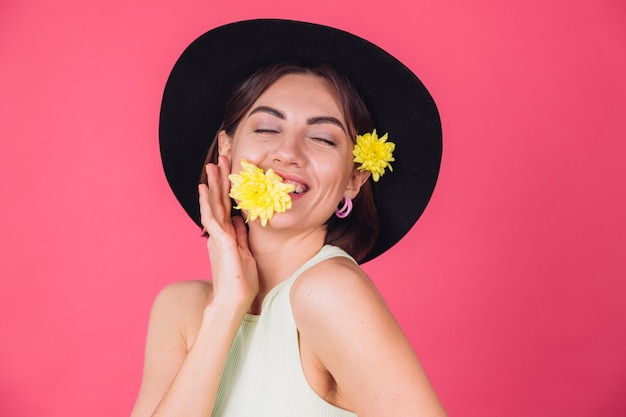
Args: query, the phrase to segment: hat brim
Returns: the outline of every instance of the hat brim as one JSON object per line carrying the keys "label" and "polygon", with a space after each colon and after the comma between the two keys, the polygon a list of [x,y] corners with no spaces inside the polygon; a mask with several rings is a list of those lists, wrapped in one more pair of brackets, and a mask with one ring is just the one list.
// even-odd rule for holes
{"label": "hat brim", "polygon": [[389,132],[389,140],[396,144],[393,172],[385,175],[377,182],[372,182],[380,226],[380,234],[374,246],[362,262],[373,259],[397,243],[412,227],[423,212],[433,192],[439,171],[442,150],[441,125],[437,108],[430,94],[418,78],[403,64],[378,46],[347,32],[321,25],[290,20],[260,19],[233,23],[210,30],[191,43],[176,62],[165,87],[161,109],[159,133],[163,166],[169,184],[180,203],[196,224],[200,225],[197,189],[198,180],[210,144],[221,124],[227,99],[240,82],[262,67],[281,61],[298,61],[309,64],[328,64],[347,74],[363,98],[372,116],[379,135]]}

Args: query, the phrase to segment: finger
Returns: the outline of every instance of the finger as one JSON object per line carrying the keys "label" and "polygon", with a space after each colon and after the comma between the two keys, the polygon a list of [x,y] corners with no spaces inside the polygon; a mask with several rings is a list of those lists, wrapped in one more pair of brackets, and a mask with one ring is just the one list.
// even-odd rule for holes
{"label": "finger", "polygon": [[241,216],[235,216],[232,220],[235,229],[238,246],[245,250],[249,252],[248,233],[244,220]]}
{"label": "finger", "polygon": [[228,220],[230,213],[230,208],[225,211],[222,194],[223,194],[220,177],[220,172],[219,167],[214,164],[207,164],[206,168],[208,184],[209,184],[208,202],[214,219],[222,223]]}
{"label": "finger", "polygon": [[218,165],[220,173],[221,186],[223,193],[223,202],[224,206],[230,214],[230,210],[232,203],[229,195],[230,193],[231,183],[228,177],[230,173],[231,169],[229,160],[224,156],[218,156]]}
{"label": "finger", "polygon": [[208,224],[213,218],[209,204],[209,187],[205,184],[202,183],[198,185],[199,201],[201,221],[202,226],[204,232],[208,232]]}

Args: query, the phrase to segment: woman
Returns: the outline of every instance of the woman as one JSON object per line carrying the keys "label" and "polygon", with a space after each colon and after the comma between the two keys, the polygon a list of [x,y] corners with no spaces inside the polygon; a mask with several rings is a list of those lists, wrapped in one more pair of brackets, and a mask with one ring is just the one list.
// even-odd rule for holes
{"label": "woman", "polygon": [[[161,150],[168,181],[186,210],[207,234],[213,280],[171,284],[160,293],[153,307],[147,341],[144,378],[133,416],[386,416],[445,415],[413,351],[375,287],[354,261],[370,260],[392,246],[408,231],[423,209],[435,184],[440,156],[440,127],[436,110],[426,90],[406,68],[383,51],[361,39],[335,29],[292,21],[261,20],[235,23],[206,33],[185,51],[173,71],[165,91],[161,122]],[[359,157],[355,138],[375,139],[374,123],[390,131],[402,152],[396,161],[388,155],[375,166]],[[270,208],[254,201],[258,189],[244,189],[252,176],[273,190]],[[210,130],[217,133],[208,154],[200,186],[192,190],[199,155],[207,154],[205,137]],[[354,54],[377,68],[364,72],[354,60]],[[225,113],[218,129],[213,119],[203,127],[197,122]],[[354,87],[359,76],[374,89]],[[226,105],[223,98],[242,79]],[[243,213],[233,212],[231,196]],[[376,105],[393,103],[404,108],[389,108]],[[390,80],[375,73],[382,70]]]}

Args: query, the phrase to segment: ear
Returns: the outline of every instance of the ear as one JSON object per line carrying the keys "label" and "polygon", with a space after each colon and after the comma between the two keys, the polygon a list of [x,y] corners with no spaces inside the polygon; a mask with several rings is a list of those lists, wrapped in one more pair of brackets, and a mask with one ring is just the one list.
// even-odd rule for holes
{"label": "ear", "polygon": [[350,199],[354,199],[358,194],[362,186],[369,178],[371,174],[369,171],[359,171],[358,169],[354,169],[354,170],[347,186],[344,195]]}
{"label": "ear", "polygon": [[226,156],[230,160],[231,151],[232,143],[232,138],[227,134],[225,130],[221,130],[218,134],[218,155]]}

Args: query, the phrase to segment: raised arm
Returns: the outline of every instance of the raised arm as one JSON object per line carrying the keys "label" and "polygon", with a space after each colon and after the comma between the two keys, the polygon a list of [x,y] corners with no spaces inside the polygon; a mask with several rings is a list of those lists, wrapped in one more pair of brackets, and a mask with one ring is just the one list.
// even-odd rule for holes
{"label": "raised arm", "polygon": [[152,309],[147,341],[144,374],[140,391],[132,416],[136,417],[153,416],[164,416],[207,417],[211,414],[223,370],[231,344],[244,317],[258,291],[258,280],[255,261],[248,247],[246,228],[241,217],[231,218],[228,192],[230,185],[227,178],[229,168],[227,159],[221,158],[218,166],[210,164],[207,168],[209,186],[203,185],[199,187],[201,213],[203,226],[209,234],[208,245],[214,283],[183,283],[171,285],[159,294]]}

